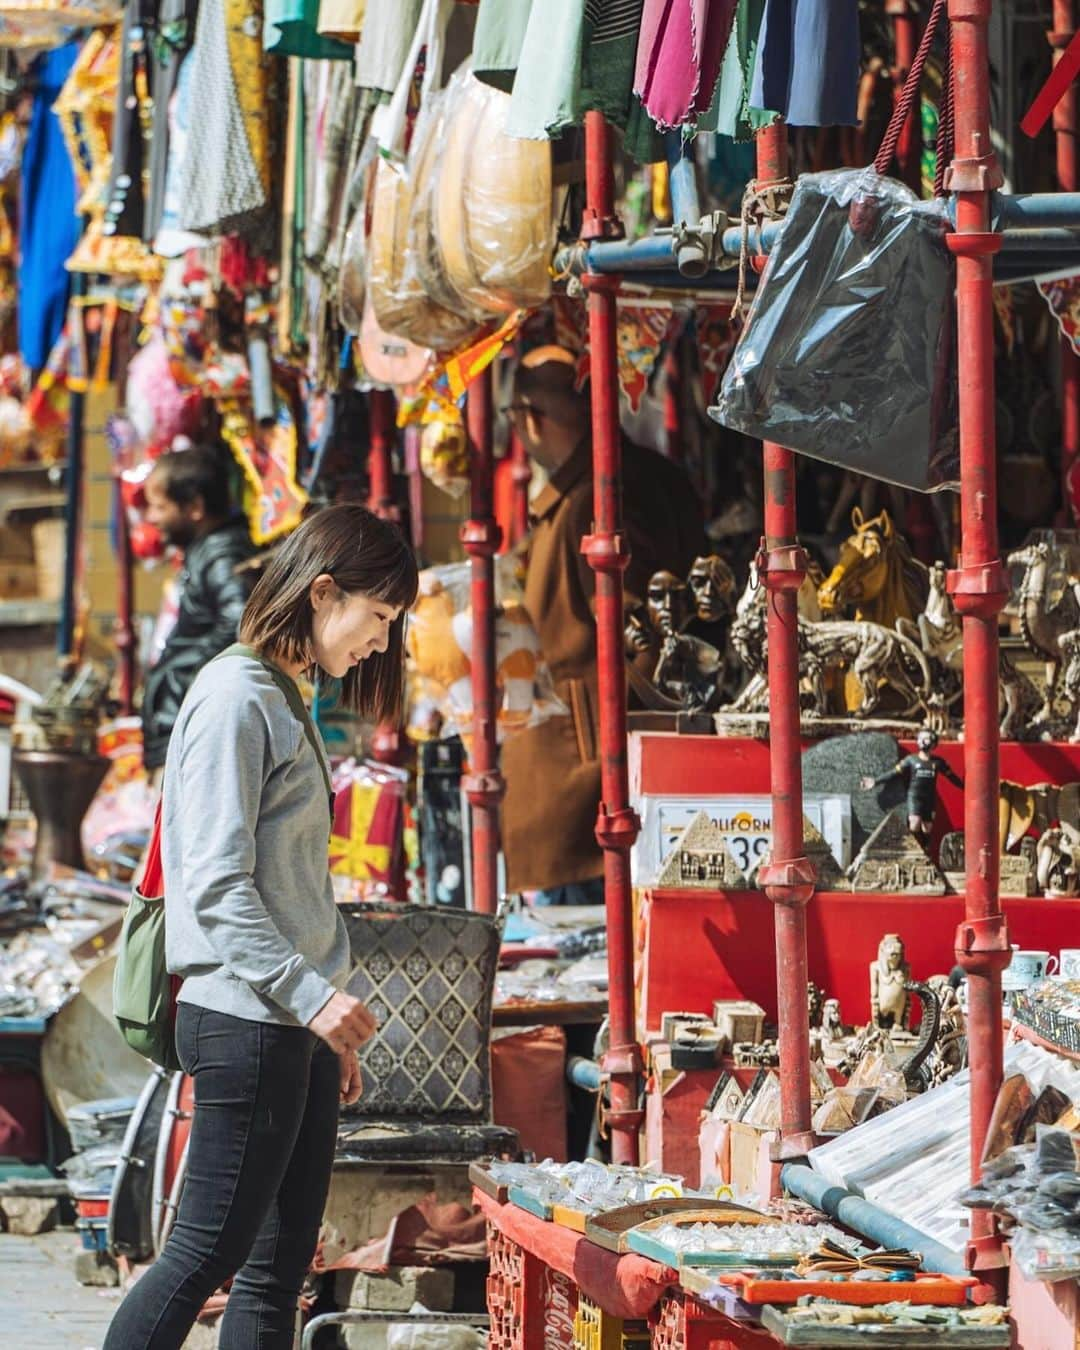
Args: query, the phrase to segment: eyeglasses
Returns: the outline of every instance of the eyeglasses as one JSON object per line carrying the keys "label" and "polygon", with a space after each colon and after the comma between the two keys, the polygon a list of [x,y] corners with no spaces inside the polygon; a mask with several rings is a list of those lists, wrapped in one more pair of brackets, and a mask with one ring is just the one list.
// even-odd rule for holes
{"label": "eyeglasses", "polygon": [[501,410],[504,414],[513,417],[528,414],[540,419],[546,416],[543,410],[528,402],[520,401],[504,405]]}

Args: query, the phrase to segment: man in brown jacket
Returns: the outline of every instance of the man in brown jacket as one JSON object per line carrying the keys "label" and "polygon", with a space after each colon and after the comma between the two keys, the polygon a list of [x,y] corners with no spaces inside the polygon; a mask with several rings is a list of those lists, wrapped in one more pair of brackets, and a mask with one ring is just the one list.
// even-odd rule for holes
{"label": "man in brown jacket", "polygon": [[[597,658],[594,609],[595,575],[580,551],[582,538],[592,531],[594,517],[589,398],[574,389],[574,360],[564,350],[547,346],[525,356],[516,375],[511,415],[530,457],[546,471],[549,482],[531,504],[532,527],[524,596],[558,693],[571,712],[509,737],[502,748],[502,767],[507,787],[502,817],[509,891],[540,890],[543,904],[601,902],[602,855],[594,834],[600,794]],[[684,577],[704,544],[701,508],[686,477],[678,467],[655,452],[623,442],[623,523],[632,558],[623,577],[628,603],[643,599],[649,577],[664,568]]]}

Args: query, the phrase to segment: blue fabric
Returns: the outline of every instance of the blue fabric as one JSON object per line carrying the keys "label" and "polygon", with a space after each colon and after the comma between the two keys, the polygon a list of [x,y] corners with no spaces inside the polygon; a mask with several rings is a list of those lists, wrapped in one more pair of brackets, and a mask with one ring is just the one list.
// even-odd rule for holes
{"label": "blue fabric", "polygon": [[602,905],[605,903],[604,878],[600,877],[579,883],[572,883],[545,890],[535,891],[532,904],[536,907]]}
{"label": "blue fabric", "polygon": [[21,170],[20,261],[18,272],[18,323],[21,354],[30,369],[43,368],[64,324],[69,291],[69,275],[64,268],[78,241],[81,226],[75,212],[76,190],[74,174],[59,122],[51,109],[77,56],[80,44],[75,42],[51,51],[40,58],[36,68],[37,85]]}
{"label": "blue fabric", "polygon": [[857,121],[857,96],[861,57],[858,0],[766,0],[750,97],[752,108],[776,110],[793,126],[855,125]]}

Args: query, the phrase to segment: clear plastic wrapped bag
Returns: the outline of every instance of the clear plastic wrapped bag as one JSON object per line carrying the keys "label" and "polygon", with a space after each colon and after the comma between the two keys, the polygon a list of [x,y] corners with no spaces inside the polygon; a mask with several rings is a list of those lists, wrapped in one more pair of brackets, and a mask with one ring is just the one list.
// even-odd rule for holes
{"label": "clear plastic wrapped bag", "polygon": [[[407,633],[411,697],[408,723],[410,734],[420,738],[433,726],[432,706],[438,707],[444,735],[461,735],[468,745],[472,732],[473,713],[471,671],[472,623],[469,562],[433,568],[421,573],[419,597],[409,617]],[[495,620],[497,733],[500,739],[555,715],[566,715],[568,711],[556,695],[550,673],[541,655],[538,636],[525,610],[512,575],[512,563],[504,558],[496,565],[496,616]]]}
{"label": "clear plastic wrapped bag", "polygon": [[366,289],[367,261],[366,238],[366,203],[362,203],[356,211],[345,235],[338,284],[338,304],[340,320],[345,331],[359,336],[362,327]]}
{"label": "clear plastic wrapped bag", "polygon": [[461,75],[451,81],[450,86],[432,97],[423,117],[418,121],[410,155],[414,185],[412,209],[409,225],[406,269],[409,276],[433,302],[479,325],[490,320],[490,314],[483,308],[469,301],[450,283],[444,268],[435,233],[434,211],[441,177],[440,162],[446,148],[447,120]]}
{"label": "clear plastic wrapped bag", "polygon": [[511,96],[478,81],[469,71],[456,74],[449,84],[436,180],[432,184],[431,227],[441,275],[464,304],[483,314],[496,315],[539,306],[549,298],[551,290],[550,266],[555,234],[552,195],[551,142],[516,139],[505,132]]}
{"label": "clear plastic wrapped bag", "polygon": [[460,499],[470,488],[470,466],[466,430],[459,410],[452,404],[438,417],[426,423],[422,428],[420,440],[420,465],[422,473],[436,486],[455,499]]}
{"label": "clear plastic wrapped bag", "polygon": [[403,168],[384,159],[377,166],[373,191],[371,229],[368,241],[368,286],[375,315],[384,330],[436,351],[450,350],[464,342],[476,328],[475,323],[433,302],[424,291],[415,268],[408,264],[408,236],[413,200],[411,164]]}
{"label": "clear plastic wrapped bag", "polygon": [[904,185],[863,168],[801,176],[710,416],[737,431],[900,486],[931,492],[958,485],[953,304],[954,266],[945,241],[948,222],[944,202],[920,200]]}

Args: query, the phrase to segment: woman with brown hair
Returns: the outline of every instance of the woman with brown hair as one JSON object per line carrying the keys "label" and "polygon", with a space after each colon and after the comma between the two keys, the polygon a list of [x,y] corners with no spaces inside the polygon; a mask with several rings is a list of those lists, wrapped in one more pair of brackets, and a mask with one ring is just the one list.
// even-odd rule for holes
{"label": "woman with brown hair", "polygon": [[168,967],[181,978],[176,1035],[180,1062],[194,1079],[196,1107],[189,1147],[187,1180],[175,1226],[159,1259],[132,1289],[112,1321],[103,1350],[179,1350],[208,1296],[234,1277],[219,1335],[220,1350],[286,1350],[293,1345],[299,1292],[314,1251],[332,1170],[339,1103],[356,1101],[361,1085],[356,1052],[375,1029],[371,1014],[342,989],[350,968],[349,939],[335,904],[328,863],[330,770],[295,683],[304,672],[341,680],[343,704],[375,720],[397,716],[403,697],[405,612],[416,598],[416,560],[398,530],[356,504],[329,507],[307,519],[273,557],[245,607],[238,644],[202,669],[185,699],[170,742],[165,773],[162,831]]}

